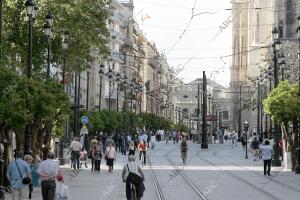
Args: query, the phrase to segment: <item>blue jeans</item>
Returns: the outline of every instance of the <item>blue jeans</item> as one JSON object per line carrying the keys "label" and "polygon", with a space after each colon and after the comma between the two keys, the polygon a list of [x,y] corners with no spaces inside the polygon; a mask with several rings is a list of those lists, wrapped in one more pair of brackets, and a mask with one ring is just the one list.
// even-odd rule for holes
{"label": "blue jeans", "polygon": [[73,162],[73,168],[76,169],[76,165],[78,170],[79,168],[80,161],[79,160],[80,156],[80,152],[78,151],[74,151],[72,152]]}

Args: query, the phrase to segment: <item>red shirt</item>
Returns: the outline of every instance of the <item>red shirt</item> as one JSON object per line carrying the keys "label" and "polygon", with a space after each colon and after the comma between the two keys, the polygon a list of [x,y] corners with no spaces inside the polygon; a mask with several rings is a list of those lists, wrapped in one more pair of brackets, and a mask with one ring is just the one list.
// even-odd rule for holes
{"label": "red shirt", "polygon": [[147,146],[144,142],[143,145],[141,142],[138,146],[138,149],[142,151],[147,151]]}

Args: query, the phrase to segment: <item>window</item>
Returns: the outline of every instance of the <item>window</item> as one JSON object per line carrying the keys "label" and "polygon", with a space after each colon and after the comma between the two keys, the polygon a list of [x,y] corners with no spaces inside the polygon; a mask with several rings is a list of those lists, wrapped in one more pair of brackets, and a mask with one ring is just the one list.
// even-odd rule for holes
{"label": "window", "polygon": [[[195,109],[194,112],[194,117],[198,117],[198,109]],[[200,112],[199,113],[200,115]]]}
{"label": "window", "polygon": [[229,116],[228,118],[228,111],[223,111],[222,114],[223,117],[221,117],[225,120],[228,120]]}

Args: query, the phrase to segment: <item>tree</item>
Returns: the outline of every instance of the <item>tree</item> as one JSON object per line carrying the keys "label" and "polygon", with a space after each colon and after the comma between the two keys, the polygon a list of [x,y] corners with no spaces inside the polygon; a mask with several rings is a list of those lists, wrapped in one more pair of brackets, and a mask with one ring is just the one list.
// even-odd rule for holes
{"label": "tree", "polygon": [[[109,52],[107,45],[109,35],[107,27],[107,23],[110,11],[109,4],[110,0],[94,0],[84,1],[54,0],[50,2],[47,0],[36,1],[39,8],[37,18],[34,23],[33,34],[33,69],[36,75],[45,74],[45,65],[47,46],[47,41],[43,33],[42,29],[45,23],[45,17],[49,9],[54,17],[52,45],[51,51],[52,55],[51,61],[55,66],[59,66],[62,61],[63,52],[61,46],[63,31],[68,31],[70,35],[68,53],[67,69],[72,70],[76,69],[79,71],[86,67],[85,61],[91,60],[91,48],[95,49],[105,57]],[[26,15],[25,1],[21,0],[7,0],[5,6],[5,13],[3,16],[3,42],[4,46],[3,53],[4,57],[3,64],[14,68],[19,67],[26,73],[27,60],[28,26],[28,19]]]}
{"label": "tree", "polygon": [[263,102],[264,107],[266,112],[271,115],[273,119],[279,123],[281,123],[285,121],[285,120],[290,121],[291,121],[300,117],[300,98],[298,95],[298,87],[296,84],[292,85],[288,81],[284,81],[279,84],[277,88],[273,89],[266,99]]}

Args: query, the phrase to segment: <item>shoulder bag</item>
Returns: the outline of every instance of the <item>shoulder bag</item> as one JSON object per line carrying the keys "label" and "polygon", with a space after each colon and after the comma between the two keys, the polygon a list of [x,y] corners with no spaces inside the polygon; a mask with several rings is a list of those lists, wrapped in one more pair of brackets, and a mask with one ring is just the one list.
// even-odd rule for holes
{"label": "shoulder bag", "polygon": [[31,183],[31,179],[28,177],[23,178],[22,174],[21,173],[18,165],[16,161],[15,161],[17,168],[19,172],[20,176],[22,179],[22,183],[26,185],[27,184]]}
{"label": "shoulder bag", "polygon": [[108,158],[108,156],[111,150],[111,147],[107,154],[106,153],[104,159],[107,160]]}

